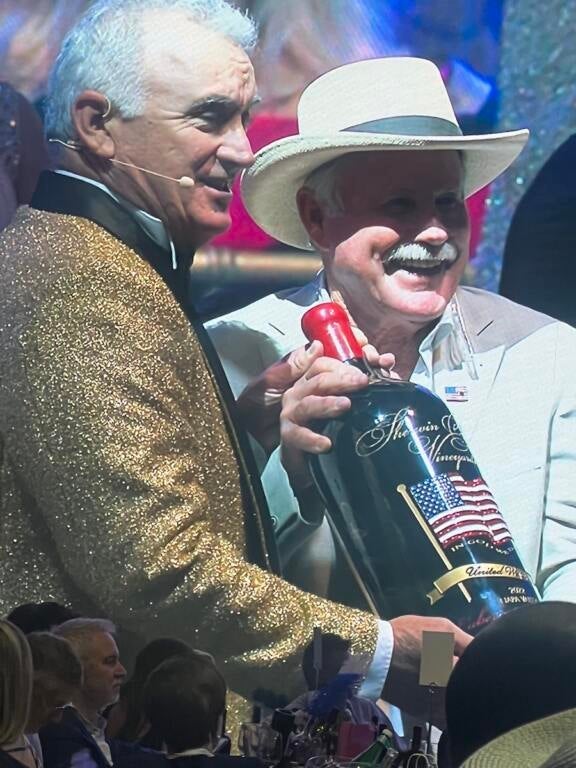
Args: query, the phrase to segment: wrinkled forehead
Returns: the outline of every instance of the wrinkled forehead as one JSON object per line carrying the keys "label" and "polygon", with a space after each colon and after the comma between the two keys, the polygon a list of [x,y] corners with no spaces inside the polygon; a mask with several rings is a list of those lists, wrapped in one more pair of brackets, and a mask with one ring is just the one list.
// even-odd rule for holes
{"label": "wrinkled forehead", "polygon": [[184,90],[195,96],[205,95],[204,91],[224,90],[223,95],[230,96],[232,90],[249,100],[253,98],[255,87],[254,70],[248,54],[238,45],[220,33],[200,25],[182,10],[162,11],[148,11],[141,20],[142,35],[142,48],[144,52],[143,74],[147,89],[151,94]]}

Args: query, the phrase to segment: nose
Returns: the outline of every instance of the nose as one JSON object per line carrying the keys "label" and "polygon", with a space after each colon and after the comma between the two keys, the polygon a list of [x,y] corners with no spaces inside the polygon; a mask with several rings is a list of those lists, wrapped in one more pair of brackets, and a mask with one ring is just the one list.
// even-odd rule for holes
{"label": "nose", "polygon": [[118,663],[115,673],[116,677],[122,678],[122,679],[126,677],[127,673],[127,672],[123,665],[119,662]]}
{"label": "nose", "polygon": [[244,126],[241,124],[230,129],[226,134],[218,152],[219,160],[226,169],[228,173],[232,174],[236,172],[252,165],[255,158]]}
{"label": "nose", "polygon": [[438,222],[434,220],[427,223],[424,227],[414,239],[415,242],[438,247],[442,246],[448,241],[449,237],[448,233],[445,227]]}

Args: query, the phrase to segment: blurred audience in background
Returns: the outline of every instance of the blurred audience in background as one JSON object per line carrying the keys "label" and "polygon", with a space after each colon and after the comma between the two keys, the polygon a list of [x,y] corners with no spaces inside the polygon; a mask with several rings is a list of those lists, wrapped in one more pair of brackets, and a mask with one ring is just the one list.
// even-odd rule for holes
{"label": "blurred audience in background", "polygon": [[60,722],[50,724],[40,730],[40,738],[47,768],[81,764],[106,768],[114,762],[112,748],[105,736],[105,720],[101,714],[108,706],[117,702],[121,685],[127,673],[120,661],[114,636],[115,628],[111,622],[103,619],[78,618],[70,620],[55,628],[54,632],[59,637],[66,638],[81,661],[83,672],[82,686],[74,691],[69,706],[64,708]]}
{"label": "blurred audience in background", "polygon": [[29,202],[41,171],[48,167],[48,154],[43,135],[41,118],[49,73],[65,34],[81,12],[90,4],[90,0],[1,0],[0,5],[0,230],[6,227],[18,206]]}
{"label": "blurred audience in background", "polygon": [[27,99],[38,106],[41,110],[42,100],[46,93],[48,77],[65,35],[81,13],[91,4],[91,0],[10,0],[3,0],[0,4],[0,80],[8,82]]}
{"label": "blurred audience in background", "polygon": [[0,230],[4,229],[9,223],[18,206],[30,202],[40,173],[48,166],[48,156],[43,134],[41,120],[29,102],[8,83],[0,81]]}
{"label": "blurred audience in background", "polygon": [[143,710],[143,693],[145,684],[149,676],[161,663],[170,658],[187,655],[196,652],[186,643],[174,638],[157,638],[148,643],[136,656],[133,673],[129,680],[122,686],[118,703],[113,707],[108,717],[106,732],[108,737],[129,741],[138,742],[142,745],[158,749],[162,747],[162,742],[150,727]]}
{"label": "blurred audience in background", "polygon": [[161,738],[172,768],[230,768],[237,766],[248,768],[262,768],[263,764],[258,759],[245,757],[232,757],[218,752],[219,742],[224,732],[227,688],[225,680],[208,654],[193,651],[186,655],[169,659],[156,668],[150,676],[144,690],[144,710],[148,721]]}
{"label": "blurred audience in background", "polygon": [[426,0],[387,0],[387,5],[395,15],[397,35],[416,55],[433,60],[441,70],[453,105],[464,134],[471,134],[491,132],[495,126],[498,102],[498,90],[496,85],[500,56],[500,35],[504,5],[503,0],[453,0],[449,3],[433,2]]}
{"label": "blurred audience in background", "polygon": [[48,601],[39,603],[28,603],[20,605],[15,608],[8,614],[7,619],[18,627],[26,634],[34,632],[42,632],[49,631],[54,627],[71,619],[80,618],[78,614],[68,607],[53,601]]}
{"label": "blurred audience in background", "polygon": [[[350,643],[336,634],[324,633],[319,638],[320,642],[316,644],[312,640],[305,649],[302,660],[302,671],[308,690],[287,705],[287,709],[294,710],[308,711],[319,690],[326,687],[336,679],[345,664],[350,658]],[[389,725],[389,721],[382,710],[371,700],[357,695],[357,686],[353,686],[346,690],[345,706],[347,719],[354,723],[377,724],[384,724]]]}
{"label": "blurred audience in background", "polygon": [[42,751],[38,731],[50,723],[60,721],[65,707],[76,695],[82,684],[82,666],[72,647],[65,639],[46,632],[32,632],[27,638],[32,655],[33,669],[33,682],[31,704],[27,726],[28,738],[34,749],[36,756],[42,756]]}

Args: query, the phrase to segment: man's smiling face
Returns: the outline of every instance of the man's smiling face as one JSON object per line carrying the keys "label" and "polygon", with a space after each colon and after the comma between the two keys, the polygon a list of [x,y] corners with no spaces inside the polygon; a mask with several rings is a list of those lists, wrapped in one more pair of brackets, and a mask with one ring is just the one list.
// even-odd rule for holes
{"label": "man's smiling face", "polygon": [[121,194],[128,184],[127,197],[149,213],[163,220],[179,248],[194,249],[230,225],[229,207],[231,199],[230,187],[234,177],[254,160],[245,131],[249,111],[255,97],[255,82],[252,64],[243,49],[221,35],[199,26],[182,13],[161,11],[147,13],[142,21],[145,51],[144,74],[147,99],[143,114],[135,118],[110,122],[110,129],[117,150],[116,158],[178,179],[183,176],[193,177],[195,185],[185,189],[172,182],[131,169],[115,167],[115,187]]}
{"label": "man's smiling face", "polygon": [[321,214],[312,235],[324,253],[324,262],[330,287],[340,291],[353,317],[380,317],[384,314],[424,325],[441,316],[457,287],[468,260],[469,222],[462,191],[462,161],[457,151],[409,151],[354,152],[341,160],[336,183],[342,205],[339,212]]}

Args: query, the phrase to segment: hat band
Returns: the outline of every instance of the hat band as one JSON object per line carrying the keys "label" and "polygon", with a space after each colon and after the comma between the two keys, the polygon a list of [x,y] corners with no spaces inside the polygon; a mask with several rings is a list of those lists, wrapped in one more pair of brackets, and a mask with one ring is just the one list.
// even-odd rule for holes
{"label": "hat band", "polygon": [[405,116],[384,118],[363,123],[343,129],[343,131],[356,132],[364,132],[403,135],[426,136],[462,136],[463,134],[459,126],[448,120],[442,118],[430,116],[416,116]]}

